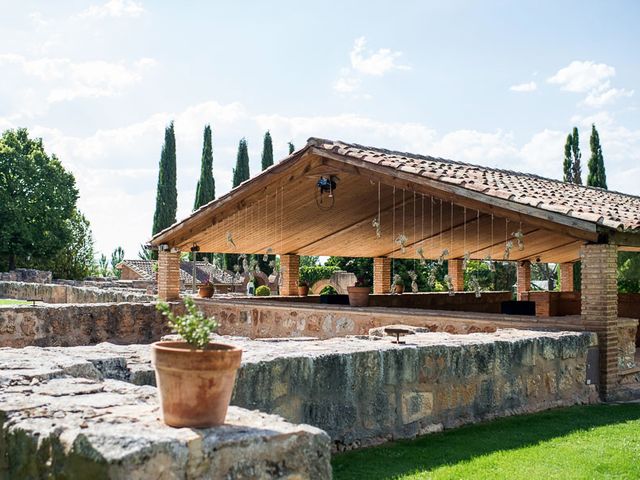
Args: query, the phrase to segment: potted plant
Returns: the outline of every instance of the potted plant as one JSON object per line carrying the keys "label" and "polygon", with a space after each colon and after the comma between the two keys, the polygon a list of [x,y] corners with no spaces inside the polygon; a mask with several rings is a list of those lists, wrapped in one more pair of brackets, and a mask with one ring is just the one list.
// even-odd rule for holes
{"label": "potted plant", "polygon": [[178,427],[204,428],[223,424],[225,419],[235,382],[236,373],[241,361],[242,350],[234,346],[209,342],[209,335],[219,326],[214,318],[207,318],[196,306],[191,296],[184,299],[185,315],[175,315],[167,303],[159,303],[157,309],[168,318],[170,326],[181,336],[184,341],[165,341],[155,342],[152,346],[152,361],[154,365],[163,421],[168,425]]}
{"label": "potted plant", "polygon": [[362,277],[357,280],[355,285],[347,287],[349,302],[351,306],[361,307],[365,307],[369,305],[370,285],[368,281],[365,277]]}
{"label": "potted plant", "polygon": [[214,287],[211,281],[207,279],[207,281],[199,285],[198,286],[198,296],[201,298],[210,298],[213,296],[214,292]]}
{"label": "potted plant", "polygon": [[256,289],[255,294],[257,296],[270,296],[271,292],[269,287],[265,285],[261,285]]}
{"label": "potted plant", "polygon": [[299,280],[298,283],[298,295],[301,296],[305,297],[308,295],[309,291],[309,286],[307,282],[303,280]]}
{"label": "potted plant", "polygon": [[399,274],[395,274],[394,276],[393,283],[393,292],[396,294],[402,294],[404,291],[404,282],[402,278]]}

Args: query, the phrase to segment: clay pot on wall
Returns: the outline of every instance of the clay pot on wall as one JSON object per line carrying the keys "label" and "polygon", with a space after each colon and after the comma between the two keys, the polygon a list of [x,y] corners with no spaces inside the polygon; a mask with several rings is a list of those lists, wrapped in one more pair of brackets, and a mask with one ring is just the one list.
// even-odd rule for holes
{"label": "clay pot on wall", "polygon": [[393,285],[394,293],[397,294],[402,294],[404,291],[404,285],[402,284],[395,284]]}
{"label": "clay pot on wall", "polygon": [[349,286],[347,288],[350,306],[361,307],[365,307],[369,305],[369,301],[370,287]]}
{"label": "clay pot on wall", "polygon": [[304,283],[305,284],[299,284],[298,287],[298,295],[303,297],[307,296],[309,292],[309,288],[308,284]]}
{"label": "clay pot on wall", "polygon": [[175,427],[205,428],[220,425],[224,423],[235,382],[237,370],[240,366],[242,350],[236,347],[223,344],[209,343],[204,350],[197,350],[184,342],[157,342],[152,345],[152,362],[155,368],[156,379],[160,400],[163,421],[168,425]]}
{"label": "clay pot on wall", "polygon": [[198,296],[201,298],[210,298],[213,296],[214,292],[214,288],[212,284],[210,283],[206,283],[198,286]]}

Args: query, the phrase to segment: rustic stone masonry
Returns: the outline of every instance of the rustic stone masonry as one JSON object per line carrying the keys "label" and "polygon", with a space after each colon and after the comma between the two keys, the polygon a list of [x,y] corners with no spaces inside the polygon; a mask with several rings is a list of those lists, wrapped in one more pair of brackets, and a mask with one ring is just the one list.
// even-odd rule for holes
{"label": "rustic stone masonry", "polygon": [[391,286],[391,259],[386,257],[375,257],[373,263],[373,294],[385,294],[390,292]]}
{"label": "rustic stone masonry", "polygon": [[180,291],[180,252],[160,251],[158,254],[158,297],[162,300],[167,301],[179,299]]}
{"label": "rustic stone masonry", "polygon": [[29,283],[9,281],[0,281],[0,298],[5,298],[27,300],[35,300],[47,303],[85,303],[130,302],[146,302],[155,300],[155,296],[147,293],[143,290],[131,288],[102,288],[94,286],[78,286],[62,284]]}
{"label": "rustic stone masonry", "polygon": [[570,292],[574,291],[574,273],[573,269],[574,265],[573,263],[560,263],[560,291],[565,292]]}
{"label": "rustic stone masonry", "polygon": [[613,394],[618,382],[618,330],[617,265],[617,246],[608,244],[588,244],[583,247],[582,254],[582,269],[581,302],[582,316],[585,329],[597,333],[600,348],[601,394],[605,400]]}
{"label": "rustic stone masonry", "polygon": [[189,478],[230,480],[283,478],[290,479],[331,479],[330,438],[319,429],[306,425],[294,425],[277,416],[230,406],[224,426],[206,429],[172,428],[160,422],[156,389],[149,386],[137,386],[117,380],[104,379],[104,375],[89,363],[82,365],[77,362],[79,369],[49,368],[40,363],[37,369],[11,368],[0,372],[0,479],[46,478],[140,480]]}
{"label": "rustic stone masonry", "polygon": [[282,282],[280,294],[284,296],[294,296],[298,295],[299,263],[300,258],[296,255],[280,255],[280,263],[282,271]]}
{"label": "rustic stone masonry", "polygon": [[[309,339],[266,341],[259,341],[236,337],[216,337],[216,341],[235,344],[245,350],[232,401],[232,405],[279,415],[293,423],[306,423],[325,430],[331,436],[334,450],[357,448],[428,433],[493,418],[594,401],[597,397],[594,386],[586,384],[586,351],[595,344],[596,336],[588,333],[501,330],[492,334],[453,335],[445,333],[420,333],[406,337],[406,345],[391,344],[389,337],[362,337],[339,338],[323,341]],[[150,362],[150,347],[146,345],[122,345],[99,344],[93,347],[0,349],[0,375],[52,378],[67,375],[86,378],[108,378],[140,384],[153,384],[155,380]],[[114,408],[107,421],[121,413],[125,424],[135,412]],[[105,388],[103,401],[110,405],[119,401],[110,388]],[[38,403],[37,398],[21,396],[18,401]],[[147,407],[143,405],[141,416],[145,417]]]}
{"label": "rustic stone masonry", "polygon": [[32,269],[23,269],[19,268],[8,272],[0,272],[0,281],[26,282],[35,283],[52,283],[52,272]]}
{"label": "rustic stone masonry", "polygon": [[525,260],[526,261],[519,261],[517,264],[517,300],[523,300],[522,295],[530,290],[531,280],[531,265],[529,261]]}
{"label": "rustic stone masonry", "polygon": [[464,278],[463,261],[459,259],[452,259],[448,261],[448,274],[451,278],[452,283],[454,291],[464,291]]}

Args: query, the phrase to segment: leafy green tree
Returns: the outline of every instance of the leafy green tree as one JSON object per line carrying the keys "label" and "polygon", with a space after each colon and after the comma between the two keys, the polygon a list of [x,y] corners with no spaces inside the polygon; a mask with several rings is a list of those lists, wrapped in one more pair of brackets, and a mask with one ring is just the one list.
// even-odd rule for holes
{"label": "leafy green tree", "polygon": [[574,126],[573,130],[571,150],[573,159],[572,164],[572,179],[573,183],[578,184],[582,184],[581,161],[581,154],[579,144],[579,137],[578,128]]}
{"label": "leafy green tree", "polygon": [[311,267],[318,266],[319,264],[319,256],[300,256],[300,267],[307,266],[307,267]]}
{"label": "leafy green tree", "polygon": [[157,188],[156,207],[154,215],[152,234],[155,234],[176,222],[177,203],[176,170],[176,146],[175,137],[174,124],[172,121],[165,130],[165,138],[161,153]]}
{"label": "leafy green tree", "polygon": [[249,161],[247,142],[245,138],[242,138],[239,143],[238,151],[237,156],[236,166],[233,170],[233,180],[232,187],[234,188],[238,186],[243,182],[250,178]]}
{"label": "leafy green tree", "polygon": [[273,156],[273,150],[272,139],[269,131],[267,131],[264,136],[263,147],[261,162],[262,170],[264,170],[273,165],[274,161]]}
{"label": "leafy green tree", "polygon": [[100,276],[105,277],[109,276],[109,262],[107,258],[104,254],[101,254],[101,255],[98,261],[98,272]]}
{"label": "leafy green tree", "polygon": [[120,270],[115,267],[124,260],[125,254],[123,248],[119,246],[111,253],[111,270],[112,274],[118,278],[122,275]]}
{"label": "leafy green tree", "polygon": [[92,274],[95,268],[94,261],[95,256],[94,245],[94,241],[89,222],[82,213],[76,210],[67,222],[70,233],[70,240],[56,255],[52,257],[50,264],[44,264],[47,270],[50,270],[55,278],[60,278],[81,280]]}
{"label": "leafy green tree", "polygon": [[618,288],[620,292],[627,293],[640,293],[640,252],[619,252],[618,257]]}
{"label": "leafy green tree", "polygon": [[50,263],[52,259],[67,247],[73,238],[72,220],[76,211],[76,204],[78,193],[73,175],[65,169],[55,155],[47,156],[41,139],[30,139],[26,129],[6,130],[0,138],[0,269],[7,268],[11,270],[22,266],[40,268]]}
{"label": "leafy green tree", "polygon": [[588,165],[588,172],[587,185],[607,189],[606,175],[602,150],[599,138],[599,134],[594,124],[592,124],[592,131],[590,141],[591,156]]}
{"label": "leafy green tree", "polygon": [[563,181],[569,183],[573,183],[573,169],[572,148],[573,142],[571,133],[569,133],[565,144],[564,150],[563,173]]}
{"label": "leafy green tree", "polygon": [[295,147],[293,143],[292,142],[288,142],[289,154],[290,155],[295,151]]}
{"label": "leafy green tree", "polygon": [[215,182],[213,177],[212,160],[212,137],[210,125],[206,125],[204,131],[203,149],[202,153],[200,178],[197,184],[196,194],[194,206],[194,210],[195,210],[215,199]]}
{"label": "leafy green tree", "polygon": [[138,258],[142,260],[153,260],[153,252],[150,250],[146,248],[144,244],[140,244],[140,249],[138,253]]}

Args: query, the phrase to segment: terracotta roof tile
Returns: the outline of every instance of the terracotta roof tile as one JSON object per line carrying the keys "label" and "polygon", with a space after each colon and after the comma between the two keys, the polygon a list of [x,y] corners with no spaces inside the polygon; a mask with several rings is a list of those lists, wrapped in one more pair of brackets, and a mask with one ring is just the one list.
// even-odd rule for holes
{"label": "terracotta roof tile", "polygon": [[342,155],[432,179],[507,200],[599,224],[618,230],[640,230],[640,197],[602,189],[572,184],[535,175],[468,164],[440,158],[413,154],[323,139],[310,138],[308,144]]}

